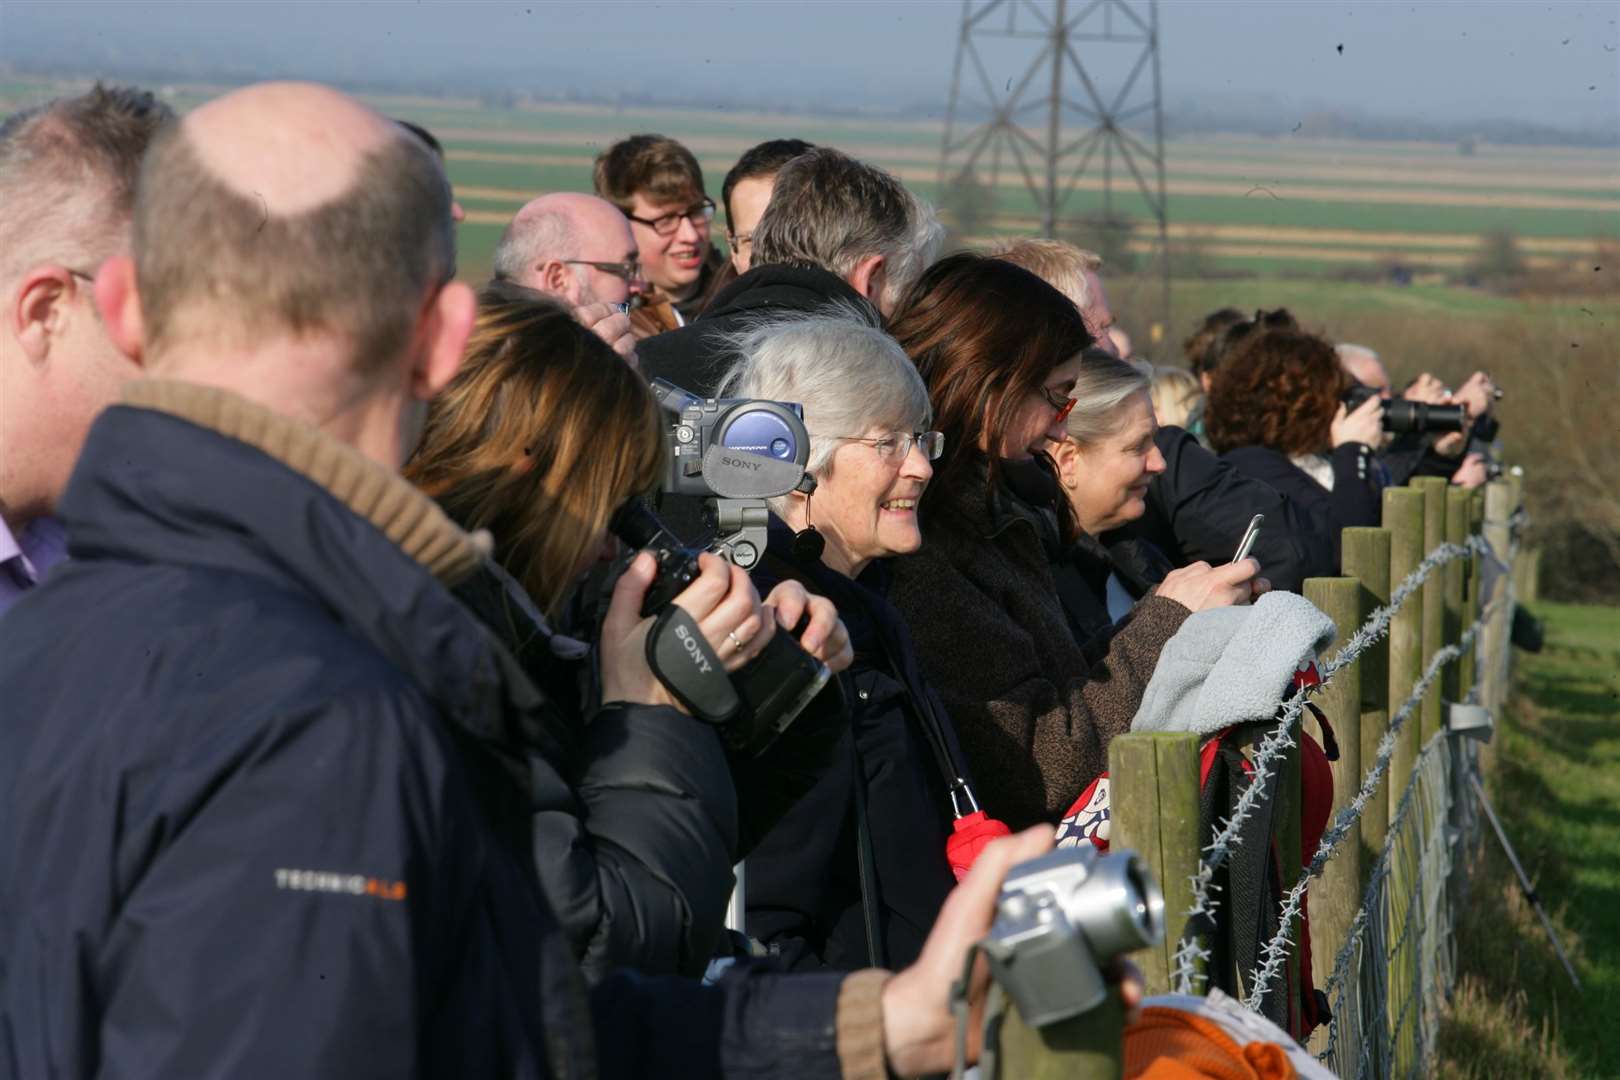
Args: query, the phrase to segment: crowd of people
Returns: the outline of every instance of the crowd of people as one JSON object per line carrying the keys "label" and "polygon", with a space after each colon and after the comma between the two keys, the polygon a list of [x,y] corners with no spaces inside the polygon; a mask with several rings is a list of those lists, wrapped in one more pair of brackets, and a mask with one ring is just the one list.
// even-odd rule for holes
{"label": "crowd of people", "polygon": [[[1013,865],[1051,849],[1054,826],[1106,767],[1109,740],[1133,728],[1162,651],[1192,617],[1337,572],[1339,530],[1378,523],[1381,488],[1419,474],[1481,484],[1493,388],[1482,372],[1454,393],[1426,374],[1398,393],[1374,351],[1311,333],[1289,311],[1212,313],[1186,342],[1184,367],[1133,358],[1093,254],[1051,239],[945,254],[934,212],[890,174],[833,148],[784,137],[747,150],[722,181],[725,256],[712,240],[716,208],[694,154],[666,135],[632,134],[599,155],[590,192],[541,193],[512,217],[481,288],[457,281],[454,198],[433,135],[318,85],[264,84],[231,92],[180,118],[149,92],[105,87],[22,111],[0,126],[0,1075],[848,1076],[937,1074],[953,1061],[952,989]],[[699,499],[663,490],[671,425],[650,380],[698,395],[794,403],[809,437],[805,484],[768,502],[767,547],[748,569],[705,552],[669,606],[648,602],[667,561],[617,538],[625,508],[653,508],[681,540],[701,548],[713,532]],[[741,745],[669,683],[653,656],[669,624],[702,662],[738,674],[786,635],[833,676],[768,746]],[[1466,410],[1461,432],[1388,431],[1383,414],[1396,398]],[[1232,558],[1253,515],[1266,520],[1248,558]],[[1112,972],[1133,1004],[1141,983],[1125,965]],[[988,978],[982,967],[964,992],[982,1010]],[[737,863],[747,883],[728,926]]]}

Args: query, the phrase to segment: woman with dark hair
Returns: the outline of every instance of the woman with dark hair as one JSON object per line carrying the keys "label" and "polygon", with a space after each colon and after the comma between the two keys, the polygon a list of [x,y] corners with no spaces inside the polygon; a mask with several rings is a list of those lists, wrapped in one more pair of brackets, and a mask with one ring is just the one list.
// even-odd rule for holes
{"label": "woman with dark hair", "polygon": [[1340,532],[1344,527],[1377,525],[1381,514],[1379,470],[1372,451],[1381,438],[1382,402],[1375,394],[1350,413],[1340,399],[1353,382],[1326,341],[1295,328],[1261,329],[1238,339],[1215,374],[1208,400],[1206,423],[1213,448],[1242,473],[1271,485],[1305,515],[1307,521],[1331,543],[1335,564],[1340,556]]}
{"label": "woman with dark hair", "polygon": [[1052,564],[1078,534],[1073,510],[1062,492],[1046,446],[1062,438],[1083,351],[1094,342],[1073,302],[1029,271],[1001,260],[963,253],[936,262],[911,290],[889,328],[924,377],[944,448],[921,504],[922,547],[916,554],[895,560],[892,598],[909,625],[925,673],[951,714],[987,808],[1014,828],[1059,819],[1089,782],[1106,769],[1106,743],[1128,729],[1161,648],[1191,611],[1247,599],[1256,567],[1250,562],[1212,570],[1206,566],[1176,570],[1109,635],[1089,643],[1077,642],[1054,584]]}
{"label": "woman with dark hair", "polygon": [[[657,571],[649,554],[637,555],[619,579],[600,625],[574,639],[557,627],[583,574],[615,547],[607,523],[620,505],[655,488],[664,464],[660,409],[639,375],[565,309],[527,288],[499,282],[484,290],[462,367],[429,408],[422,440],[404,473],[467,530],[486,530],[493,538],[493,558],[456,592],[509,649],[541,692],[533,731],[534,849],[545,894],[592,982],[621,965],[653,973],[702,973],[719,938],[745,824],[763,832],[773,818],[737,792],[717,730],[679,708],[647,664],[641,602]],[[795,624],[808,606],[813,617],[800,642],[836,668],[847,663],[847,647],[830,602],[810,598],[796,582],[762,606],[744,571],[705,554],[699,578],[676,598],[730,671],[758,654],[780,623]],[[796,795],[813,783],[818,761],[801,745],[808,775],[791,783],[757,760],[750,767]]]}

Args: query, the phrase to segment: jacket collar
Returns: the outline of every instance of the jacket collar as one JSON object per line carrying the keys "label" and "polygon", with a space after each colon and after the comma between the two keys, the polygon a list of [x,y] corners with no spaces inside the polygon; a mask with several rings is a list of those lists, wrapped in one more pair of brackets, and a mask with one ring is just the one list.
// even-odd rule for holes
{"label": "jacket collar", "polygon": [[838,300],[870,309],[870,303],[839,276],[821,267],[774,264],[754,267],[718,293],[698,321],[769,307],[784,307],[795,310],[810,310]]}
{"label": "jacket collar", "polygon": [[441,581],[452,585],[472,574],[488,545],[486,533],[479,541],[456,526],[434,502],[398,475],[313,427],[227,391],[186,382],[154,378],[129,381],[122,399],[128,405],[165,413],[254,447],[322,488],[358,516],[364,518]]}
{"label": "jacket collar", "polygon": [[478,566],[478,544],[403,479],[309,426],[270,411],[227,392],[184,383],[140,380],[94,422],[60,508],[75,559],[133,563],[159,574],[175,571],[247,575],[266,581],[270,589],[308,595],[349,632],[367,641],[456,723],[479,739],[508,746],[523,733],[512,728],[538,704],[538,695],[508,655],[444,586]]}

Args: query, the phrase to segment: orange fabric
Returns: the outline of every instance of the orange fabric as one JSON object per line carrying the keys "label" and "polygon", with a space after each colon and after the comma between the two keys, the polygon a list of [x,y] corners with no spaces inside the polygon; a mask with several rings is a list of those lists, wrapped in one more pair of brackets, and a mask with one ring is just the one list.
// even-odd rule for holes
{"label": "orange fabric", "polygon": [[1152,1005],[1144,1009],[1142,1019],[1124,1032],[1124,1080],[1295,1080],[1297,1073],[1280,1045],[1256,1042],[1241,1047],[1213,1021],[1176,1009]]}

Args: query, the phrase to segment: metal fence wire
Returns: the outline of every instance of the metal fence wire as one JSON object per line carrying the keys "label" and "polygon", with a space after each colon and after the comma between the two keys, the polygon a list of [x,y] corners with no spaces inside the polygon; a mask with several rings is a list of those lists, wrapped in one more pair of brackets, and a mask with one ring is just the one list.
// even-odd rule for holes
{"label": "metal fence wire", "polygon": [[[1384,846],[1370,873],[1361,902],[1324,987],[1332,1013],[1319,1059],[1340,1077],[1357,1079],[1420,1076],[1434,1052],[1439,1024],[1454,975],[1453,918],[1467,885],[1457,853],[1477,838],[1477,822],[1466,796],[1469,778],[1479,776],[1478,744],[1440,731],[1423,748],[1387,828]],[[1496,597],[1454,641],[1436,650],[1405,701],[1396,708],[1355,796],[1333,817],[1308,865],[1283,896],[1277,933],[1261,949],[1259,961],[1243,983],[1251,989],[1243,1004],[1257,1012],[1287,963],[1308,886],[1352,833],[1368,802],[1379,794],[1404,725],[1413,720],[1446,665],[1479,648],[1485,626],[1515,604],[1511,575],[1504,572]],[[1202,852],[1192,884],[1191,925],[1207,925],[1220,901],[1212,884],[1215,871],[1230,855],[1244,823],[1268,789],[1266,781],[1294,743],[1306,699],[1298,694],[1280,707],[1276,725],[1255,747],[1250,784]],[[1462,543],[1437,545],[1320,669],[1325,683],[1387,633],[1394,615],[1441,567],[1461,558],[1498,559],[1484,536],[1476,533]],[[1197,993],[1211,951],[1190,932],[1177,944],[1170,977],[1177,993]],[[1513,515],[1510,545],[1498,567],[1511,567],[1523,512]],[[1478,655],[1478,667],[1506,670],[1507,657]]]}

